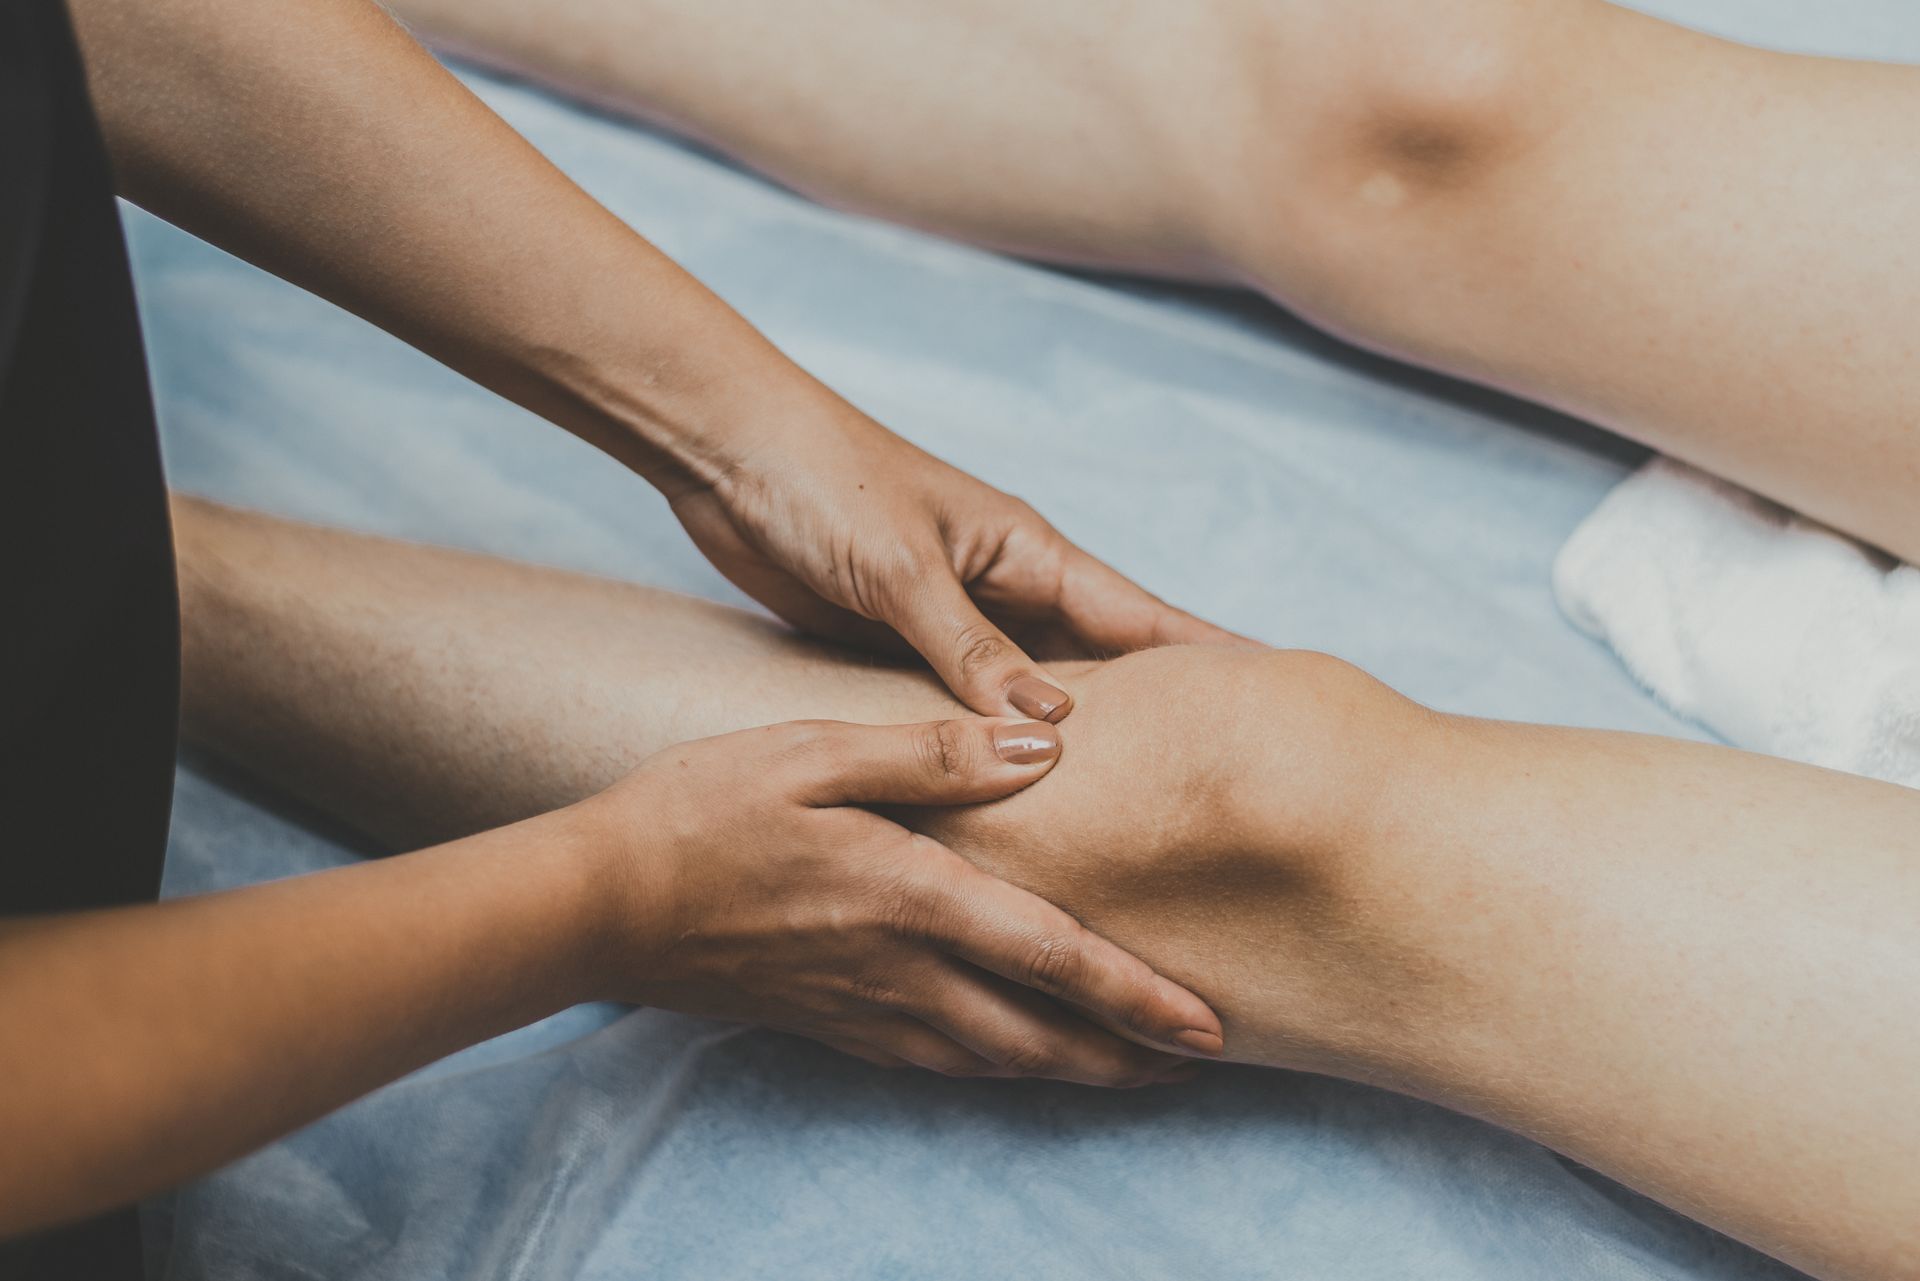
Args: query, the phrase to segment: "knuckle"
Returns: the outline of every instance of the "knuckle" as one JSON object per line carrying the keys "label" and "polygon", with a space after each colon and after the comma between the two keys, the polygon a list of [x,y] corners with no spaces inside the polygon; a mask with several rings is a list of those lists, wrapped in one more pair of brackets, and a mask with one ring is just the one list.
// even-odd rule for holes
{"label": "knuckle", "polygon": [[1084,972],[1083,952],[1077,938],[1072,936],[1048,935],[1037,941],[1028,953],[1022,968],[1022,977],[1027,986],[1051,995],[1062,995],[1076,988]]}
{"label": "knuckle", "polygon": [[865,1005],[891,1009],[898,1008],[902,1002],[901,993],[888,975],[875,973],[863,973],[852,978],[848,984],[849,996]]}
{"label": "knuckle", "polygon": [[1006,1048],[998,1057],[999,1064],[1013,1074],[1021,1076],[1047,1075],[1059,1068],[1059,1056],[1043,1041],[1029,1039],[1015,1044]]}
{"label": "knuckle", "polygon": [[970,764],[967,737],[958,723],[953,721],[939,721],[923,727],[916,736],[916,750],[925,775],[936,782],[956,782],[966,778]]}
{"label": "knuckle", "polygon": [[897,874],[879,891],[879,916],[884,925],[897,937],[915,940],[929,939],[936,936],[946,909],[943,895],[918,875]]}
{"label": "knuckle", "polygon": [[1011,655],[1012,648],[1008,641],[989,625],[983,622],[968,627],[962,631],[956,643],[956,667],[964,677],[973,678],[989,672],[1005,663]]}

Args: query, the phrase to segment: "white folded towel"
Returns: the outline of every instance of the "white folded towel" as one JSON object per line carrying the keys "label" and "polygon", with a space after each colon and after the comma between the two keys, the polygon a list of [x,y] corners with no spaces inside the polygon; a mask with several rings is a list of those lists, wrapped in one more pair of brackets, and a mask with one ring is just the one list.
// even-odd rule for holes
{"label": "white folded towel", "polygon": [[1614,489],[1577,529],[1557,557],[1553,584],[1561,608],[1576,625],[1609,643],[1632,672],[1668,706],[1742,747],[1920,788],[1920,569],[1899,563],[1740,488],[1668,459],[1654,459]]}

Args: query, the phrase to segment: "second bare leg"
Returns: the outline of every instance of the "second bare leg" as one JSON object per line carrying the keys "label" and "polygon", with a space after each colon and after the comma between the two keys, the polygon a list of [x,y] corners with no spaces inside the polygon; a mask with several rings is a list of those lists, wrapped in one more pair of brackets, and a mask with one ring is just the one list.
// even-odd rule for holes
{"label": "second bare leg", "polygon": [[[1920,939],[1920,793],[1696,743],[1438,717],[1325,656],[1187,649],[1058,669],[1080,706],[1061,728],[1066,751],[1042,784],[996,805],[911,816],[965,856],[1058,904],[1205,998],[1223,1017],[1231,1057],[1375,1081],[1504,1123],[1825,1277],[1917,1277],[1912,1153],[1920,1143]],[[360,824],[408,842],[475,829],[580,799],[668,741],[795,716],[903,722],[952,711],[932,680],[797,643],[733,612],[639,588],[181,505],[189,732]],[[1211,712],[1171,716],[1163,692],[1176,683]]]}
{"label": "second bare leg", "polygon": [[402,0],[423,31],[689,131],[822,198],[1034,256],[1253,285],[1362,346],[1542,400],[1702,466],[1910,559],[1920,559],[1920,368],[1911,337],[1920,318],[1920,69],[1775,54],[1716,40],[1595,0],[1212,0],[1180,5],[969,1],[932,7],[849,0],[806,6],[747,0],[693,6],[646,0]]}

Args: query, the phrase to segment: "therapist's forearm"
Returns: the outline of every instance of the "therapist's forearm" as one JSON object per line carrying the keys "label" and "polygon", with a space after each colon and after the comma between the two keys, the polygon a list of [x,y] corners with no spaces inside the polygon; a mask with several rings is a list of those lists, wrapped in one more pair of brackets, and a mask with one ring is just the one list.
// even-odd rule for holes
{"label": "therapist's forearm", "polygon": [[823,200],[1017,252],[1052,259],[1226,280],[1233,270],[1208,221],[1215,191],[1245,167],[1222,123],[1238,117],[1245,43],[1221,38],[1217,0],[1148,4],[1102,0],[954,0],[938,5],[903,5],[882,0],[704,0],[696,5],[666,0],[395,0],[394,9],[431,43],[552,83],[691,134]]}
{"label": "therapist's forearm", "polygon": [[746,321],[564,177],[438,64],[371,0],[74,0],[89,76],[123,191],[167,218],[347,307],[612,454],[660,488],[695,544],[735,584],[794,626],[869,643],[905,640],[977,714],[1061,719],[1072,700],[1005,631],[1017,621],[1094,651],[1175,642],[1238,643],[1235,637],[1167,605],[1072,544],[1030,507],[896,437],[786,359]]}
{"label": "therapist's forearm", "polygon": [[934,7],[877,0],[549,0],[395,0],[427,36],[676,127],[827,201],[1036,256],[1251,284],[1308,320],[1369,349],[1536,399],[1703,467],[1909,560],[1920,559],[1920,433],[1913,429],[1920,374],[1913,338],[1919,285],[1920,68],[1790,55],[1728,43],[1602,0],[1187,0],[950,0]]}
{"label": "therapist's forearm", "polygon": [[595,925],[606,890],[569,815],[553,815],[417,853],[212,895],[68,916],[0,922],[0,1238],[77,1218],[141,1197],[217,1166],[437,1057],[593,996]]}
{"label": "therapist's forearm", "polygon": [[563,425],[660,483],[711,464],[717,436],[759,416],[802,413],[829,396],[713,294],[574,185],[446,71],[371,0],[71,0],[91,89],[123,194],[168,219],[379,324],[462,372]]}

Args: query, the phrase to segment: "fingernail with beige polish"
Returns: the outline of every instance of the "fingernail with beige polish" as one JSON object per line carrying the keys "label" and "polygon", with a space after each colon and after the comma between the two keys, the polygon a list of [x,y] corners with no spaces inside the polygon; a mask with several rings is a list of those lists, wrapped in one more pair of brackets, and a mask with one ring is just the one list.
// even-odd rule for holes
{"label": "fingernail with beige polish", "polygon": [[1060,738],[1053,726],[1042,722],[1022,722],[995,727],[993,734],[994,744],[999,755],[1008,762],[1019,765],[1039,763],[1054,758],[1060,752]]}
{"label": "fingernail with beige polish", "polygon": [[1035,677],[1023,676],[1010,683],[1007,692],[1009,701],[1022,713],[1042,721],[1055,722],[1065,716],[1071,705],[1071,699],[1065,692]]}

